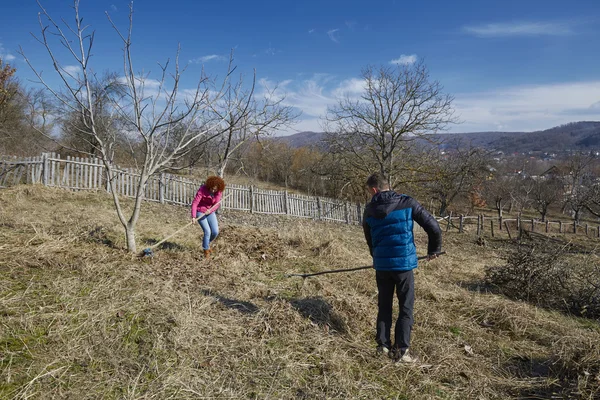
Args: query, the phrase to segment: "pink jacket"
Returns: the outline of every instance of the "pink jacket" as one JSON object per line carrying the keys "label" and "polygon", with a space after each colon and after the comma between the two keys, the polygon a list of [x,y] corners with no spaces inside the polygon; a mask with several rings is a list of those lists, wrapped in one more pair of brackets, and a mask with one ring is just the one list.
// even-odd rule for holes
{"label": "pink jacket", "polygon": [[[218,192],[213,195],[208,188],[204,185],[202,185],[197,192],[193,201],[191,209],[192,218],[197,218],[197,212],[204,213],[214,205],[218,203],[222,197],[222,192]],[[210,211],[212,212],[216,211],[220,206],[220,204]]]}

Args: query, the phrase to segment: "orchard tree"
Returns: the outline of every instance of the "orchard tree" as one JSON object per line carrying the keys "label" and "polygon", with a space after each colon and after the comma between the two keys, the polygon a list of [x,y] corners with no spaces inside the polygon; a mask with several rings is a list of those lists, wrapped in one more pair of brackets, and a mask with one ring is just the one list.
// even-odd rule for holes
{"label": "orchard tree", "polygon": [[549,179],[538,179],[534,181],[532,195],[533,205],[536,211],[540,213],[541,219],[544,223],[546,219],[550,205],[558,202],[564,197],[564,185],[560,180],[554,177],[550,177]]}
{"label": "orchard tree", "polygon": [[364,88],[358,98],[347,96],[339,100],[338,104],[328,109],[325,125],[327,140],[331,150],[343,158],[347,166],[365,176],[375,171],[384,174],[392,187],[403,166],[402,154],[406,152],[410,142],[429,133],[444,131],[450,124],[455,122],[451,96],[443,93],[443,86],[437,81],[432,81],[423,61],[411,64],[401,65],[395,68],[384,66],[378,68],[368,67],[363,70],[361,76]]}
{"label": "orchard tree", "polygon": [[265,87],[265,93],[257,94],[255,90],[256,82],[254,74],[250,88],[245,88],[242,75],[236,83],[229,81],[219,100],[211,103],[211,108],[213,119],[216,123],[216,140],[211,144],[214,152],[218,158],[217,172],[219,176],[223,177],[228,163],[239,151],[241,147],[249,140],[253,139],[258,140],[271,135],[279,130],[286,128],[292,125],[299,115],[291,106],[285,105],[285,96],[279,94],[278,87],[270,88]]}
{"label": "orchard tree", "polygon": [[[130,3],[128,29],[123,31],[107,16],[122,45],[123,67],[119,90],[113,93],[93,68],[92,58],[95,33],[85,23],[79,12],[79,0],[73,2],[74,16],[72,24],[54,19],[38,1],[40,8],[39,19],[40,33],[35,38],[44,48],[62,85],[58,87],[51,86],[43,77],[38,68],[34,67],[21,48],[20,52],[39,80],[53,95],[65,114],[77,115],[80,123],[77,128],[77,135],[85,145],[72,150],[95,155],[101,159],[106,170],[116,212],[125,232],[129,252],[136,252],[135,232],[147,183],[150,176],[169,167],[189,152],[189,146],[208,133],[211,129],[197,123],[203,111],[211,107],[211,102],[217,101],[228,81],[232,63],[230,58],[229,69],[216,94],[209,96],[208,77],[202,72],[194,89],[183,91],[180,87],[183,69],[179,63],[179,49],[173,62],[161,63],[158,79],[153,79],[147,74],[140,73],[134,64],[132,35],[133,23],[133,3]],[[134,205],[128,213],[122,206],[115,186],[118,169],[114,159],[114,150],[119,135],[106,132],[106,123],[112,123],[113,118],[118,119],[123,126],[135,152],[135,160],[139,169],[139,175],[135,183]],[[103,122],[107,115],[112,121]]]}

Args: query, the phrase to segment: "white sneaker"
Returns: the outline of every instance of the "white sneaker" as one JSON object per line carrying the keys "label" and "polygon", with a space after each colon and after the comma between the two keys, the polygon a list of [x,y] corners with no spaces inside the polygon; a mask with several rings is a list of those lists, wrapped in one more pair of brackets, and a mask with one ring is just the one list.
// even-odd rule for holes
{"label": "white sneaker", "polygon": [[414,356],[411,356],[408,350],[401,356],[397,355],[395,356],[397,357],[393,357],[395,362],[406,364],[411,364],[416,363],[418,362],[418,358]]}
{"label": "white sneaker", "polygon": [[383,345],[379,345],[376,351],[377,355],[389,356],[390,351],[389,348]]}

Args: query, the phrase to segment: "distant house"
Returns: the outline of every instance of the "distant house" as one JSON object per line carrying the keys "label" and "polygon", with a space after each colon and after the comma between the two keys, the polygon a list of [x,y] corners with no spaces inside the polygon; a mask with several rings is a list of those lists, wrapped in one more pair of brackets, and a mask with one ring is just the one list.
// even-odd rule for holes
{"label": "distant house", "polygon": [[563,179],[565,174],[557,166],[553,166],[548,169],[539,175],[545,179],[550,179],[554,178]]}

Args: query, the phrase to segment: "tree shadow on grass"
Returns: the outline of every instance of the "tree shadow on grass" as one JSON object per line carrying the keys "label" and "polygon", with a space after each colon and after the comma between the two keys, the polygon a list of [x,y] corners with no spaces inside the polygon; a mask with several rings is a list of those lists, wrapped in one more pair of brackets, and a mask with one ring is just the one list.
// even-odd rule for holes
{"label": "tree shadow on grass", "polygon": [[113,240],[109,238],[108,234],[105,228],[101,227],[102,226],[97,226],[89,232],[89,238],[92,242],[104,245],[111,248],[117,248]]}
{"label": "tree shadow on grass", "polygon": [[512,391],[514,396],[519,399],[534,399],[549,398],[562,399],[579,398],[577,385],[578,379],[577,371],[566,369],[559,360],[555,359],[547,358],[515,356],[509,359],[503,366],[506,371],[523,383],[529,383],[529,387],[514,388]]}
{"label": "tree shadow on grass", "polygon": [[250,302],[233,299],[222,296],[210,290],[206,289],[203,289],[199,291],[206,296],[211,297],[215,299],[220,303],[226,307],[237,311],[243,314],[255,314],[259,311],[259,307],[254,304]]}
{"label": "tree shadow on grass", "polygon": [[348,330],[346,324],[342,318],[334,311],[332,306],[322,297],[307,297],[309,298],[293,299],[289,302],[301,315],[309,319],[320,327],[325,327],[341,334],[346,334]]}

